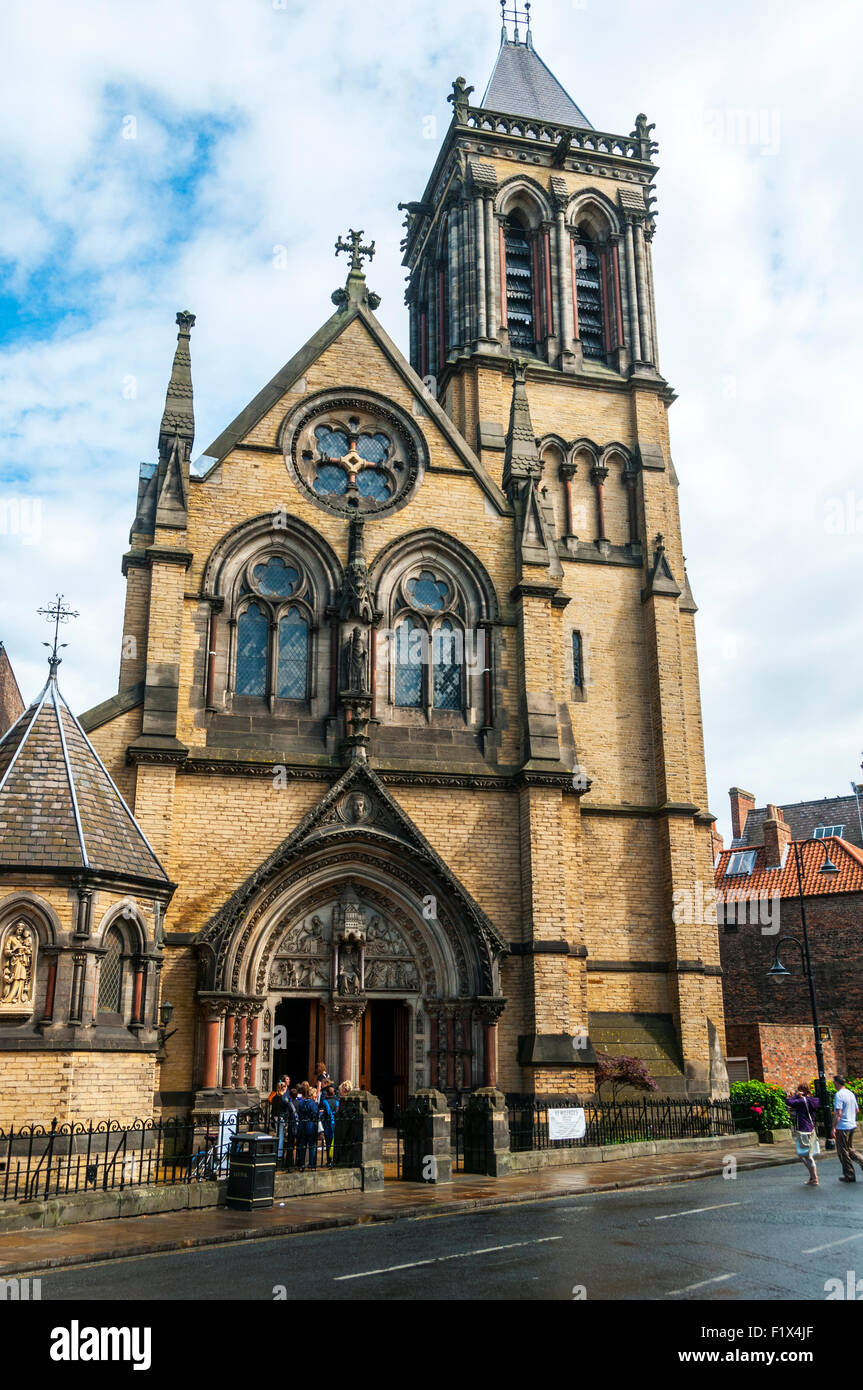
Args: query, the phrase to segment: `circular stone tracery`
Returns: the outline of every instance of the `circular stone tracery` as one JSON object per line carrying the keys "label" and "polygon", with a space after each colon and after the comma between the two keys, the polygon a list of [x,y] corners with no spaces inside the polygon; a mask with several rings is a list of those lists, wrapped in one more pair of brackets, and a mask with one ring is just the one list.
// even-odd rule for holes
{"label": "circular stone tracery", "polygon": [[302,403],[285,423],[283,444],[287,467],[298,487],[318,506],[343,515],[387,513],[398,509],[410,501],[419,485],[426,460],[424,439],[406,414],[369,392],[346,395],[330,390]]}

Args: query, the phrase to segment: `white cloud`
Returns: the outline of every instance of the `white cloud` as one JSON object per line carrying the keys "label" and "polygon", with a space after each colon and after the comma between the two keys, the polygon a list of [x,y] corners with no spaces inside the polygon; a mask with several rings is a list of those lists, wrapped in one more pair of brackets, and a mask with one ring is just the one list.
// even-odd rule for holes
{"label": "white cloud", "polygon": [[[329,292],[344,278],[331,244],[350,225],[363,227],[379,246],[369,280],[383,296],[381,320],[398,342],[406,342],[398,202],[421,194],[439,144],[422,136],[426,116],[447,128],[449,83],[461,72],[481,95],[496,53],[498,12],[490,0],[438,0],[375,13],[338,0],[325,5],[231,0],[88,0],[80,6],[7,0],[6,59],[0,95],[0,163],[13,194],[0,236],[0,257],[35,318],[35,334],[12,337],[0,380],[2,496],[30,493],[42,501],[45,533],[37,546],[6,535],[2,546],[3,635],[27,695],[41,684],[42,665],[32,611],[61,587],[82,612],[64,670],[68,698],[80,708],[107,696],[115,686],[123,597],[119,564],[134,506],[138,460],[153,457],[178,307],[197,312],[192,352],[201,450],[330,313]],[[625,132],[645,109],[660,141],[659,222],[654,247],[662,368],[681,395],[671,420],[689,568],[696,598],[712,806],[727,824],[727,786],[739,783],[778,801],[841,791],[856,769],[861,730],[854,698],[863,670],[856,603],[863,530],[830,531],[826,508],[858,487],[855,342],[863,304],[856,245],[861,196],[856,170],[857,64],[863,16],[849,3],[656,3],[646,32],[637,0],[547,1],[536,13],[535,46],[598,127]],[[123,116],[137,120],[136,139],[123,139]],[[288,248],[286,269],[273,266],[276,245]]]}

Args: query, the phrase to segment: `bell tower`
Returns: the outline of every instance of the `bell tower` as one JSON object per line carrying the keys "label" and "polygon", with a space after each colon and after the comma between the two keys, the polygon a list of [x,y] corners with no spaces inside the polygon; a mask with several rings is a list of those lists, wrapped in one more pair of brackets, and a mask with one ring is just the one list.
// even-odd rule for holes
{"label": "bell tower", "polygon": [[[660,371],[652,262],[658,146],[642,113],[625,135],[597,129],[534,48],[529,7],[510,9],[503,0],[500,49],[482,99],[462,76],[453,83],[451,121],[421,200],[404,204],[411,363],[504,493],[512,509],[510,614],[516,634],[524,753],[521,835],[532,851],[522,865],[524,988],[528,1000],[519,1064],[534,1068],[536,1090],[551,1085],[567,1047],[553,1041],[587,1020],[591,1046],[652,1058],[663,1089],[702,1093],[722,1087],[723,1016],[715,914],[708,908],[713,880],[692,592],[686,575],[667,416],[675,394]],[[569,755],[574,762],[577,792],[554,803],[550,772]],[[560,887],[553,906],[539,885]],[[569,998],[567,1017],[549,1001]]]}

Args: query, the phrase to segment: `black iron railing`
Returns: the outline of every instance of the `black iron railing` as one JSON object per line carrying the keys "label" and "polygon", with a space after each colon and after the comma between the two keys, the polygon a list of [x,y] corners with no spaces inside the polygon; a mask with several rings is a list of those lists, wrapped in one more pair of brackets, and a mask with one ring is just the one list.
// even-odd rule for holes
{"label": "black iron railing", "polygon": [[[602,1146],[644,1141],[723,1136],[734,1136],[736,1129],[730,1101],[703,1099],[680,1100],[671,1098],[609,1102],[581,1102],[576,1098],[544,1098],[507,1095],[511,1151],[518,1152],[548,1148]],[[549,1131],[549,1108],[565,1109],[580,1108],[584,1110],[584,1134],[578,1138],[551,1139]]]}
{"label": "black iron railing", "polygon": [[226,1175],[230,1139],[235,1132],[260,1127],[259,1111],[248,1112],[198,1115],[192,1119],[136,1120],[127,1125],[113,1120],[84,1123],[60,1123],[55,1118],[50,1125],[27,1125],[0,1132],[0,1201],[31,1200],[74,1193],[149,1185],[215,1180]]}

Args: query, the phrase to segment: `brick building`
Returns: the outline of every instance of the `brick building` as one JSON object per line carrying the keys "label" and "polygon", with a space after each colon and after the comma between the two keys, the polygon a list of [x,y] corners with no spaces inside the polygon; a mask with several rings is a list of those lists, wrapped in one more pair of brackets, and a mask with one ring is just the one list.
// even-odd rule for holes
{"label": "brick building", "polygon": [[[800,953],[791,942],[780,947],[780,959],[792,976],[780,981],[768,978],[780,937],[801,937],[800,890],[789,822],[780,807],[769,805],[758,816],[759,839],[750,838],[752,814],[743,822],[738,808],[749,795],[736,788],[730,790],[735,837],[732,848],[718,852],[715,868],[730,1080],[756,1079],[777,1082],[789,1088],[817,1074],[809,988],[802,973]],[[863,1067],[863,850],[842,837],[826,834],[800,844],[803,896],[826,1068],[862,1075]],[[855,804],[855,797],[794,804],[795,823],[812,832],[837,826]],[[828,820],[821,819],[824,806],[828,807]]]}
{"label": "brick building", "polygon": [[[323,1057],[333,1073],[380,1093],[387,1113],[414,1088],[435,1084],[452,1093],[489,1082],[514,1091],[592,1090],[595,1047],[644,1054],[668,1092],[705,1094],[725,1085],[721,983],[715,922],[671,922],[674,892],[711,876],[711,822],[707,801],[692,593],[685,572],[667,413],[675,395],[659,369],[651,255],[656,147],[644,115],[624,136],[596,131],[521,34],[505,35],[482,103],[460,77],[452,86],[452,120],[422,199],[405,205],[409,361],[377,322],[361,235],[351,233],[348,282],[331,296],[337,309],[191,467],[194,432],[190,339],[195,315],[183,312],[155,463],[141,466],[137,509],[123,566],[127,596],[118,692],[80,720],[174,888],[163,926],[143,889],[131,910],[140,935],[123,953],[133,974],[153,954],[177,1032],[156,1062],[153,1104],[165,1111],[244,1102],[285,1070],[302,1077]],[[108,900],[97,889],[87,937],[59,933],[59,952],[81,956],[81,989],[94,993]],[[0,1049],[43,1034],[38,1013],[0,1032]],[[0,857],[8,913],[19,913],[14,867]],[[137,1035],[141,1053],[153,1058],[159,1046],[147,1032]],[[76,1035],[100,1045],[98,1016]]]}
{"label": "brick building", "polygon": [[9,660],[4,644],[0,641],[0,735],[4,734],[19,717],[23,713],[24,707],[19,687]]}

